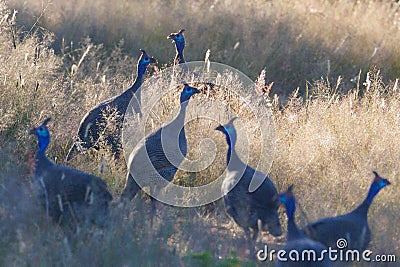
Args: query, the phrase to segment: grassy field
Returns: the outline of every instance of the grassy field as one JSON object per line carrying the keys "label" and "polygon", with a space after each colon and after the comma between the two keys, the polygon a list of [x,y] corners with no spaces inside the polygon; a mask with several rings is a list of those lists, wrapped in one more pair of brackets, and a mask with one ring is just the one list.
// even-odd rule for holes
{"label": "grassy field", "polygon": [[25,32],[31,32],[38,27],[44,27],[54,33],[56,37],[54,45],[57,54],[73,42],[73,48],[79,48],[78,42],[89,36],[95,44],[103,43],[109,52],[123,38],[122,49],[135,57],[137,49],[142,48],[155,55],[161,64],[171,62],[173,55],[173,48],[165,36],[184,27],[187,41],[186,60],[202,60],[207,49],[211,49],[211,60],[224,63],[239,69],[254,80],[262,69],[266,67],[268,80],[275,82],[274,91],[284,95],[300,86],[302,94],[307,80],[311,82],[322,77],[329,77],[332,83],[340,74],[343,78],[342,86],[346,89],[353,86],[360,70],[364,76],[372,64],[379,65],[386,80],[397,78],[400,73],[399,43],[400,39],[398,5],[393,1],[318,0],[292,1],[273,1],[263,0],[247,2],[230,0],[170,1],[151,1],[145,4],[136,0],[127,1],[119,0],[111,2],[104,0],[95,1],[29,0],[12,0],[9,7],[19,10],[18,21]]}
{"label": "grassy field", "polygon": [[[77,126],[85,113],[98,103],[121,92],[129,86],[134,76],[138,47],[159,59],[159,66],[171,63],[175,51],[166,36],[182,27],[186,28],[187,47],[185,54],[188,60],[203,60],[206,49],[211,48],[211,60],[234,66],[254,79],[266,68],[267,83],[274,82],[273,90],[270,94],[276,130],[276,149],[270,176],[280,191],[295,183],[299,206],[297,217],[300,226],[321,217],[342,214],[355,208],[365,197],[373,176],[371,171],[376,170],[393,183],[377,196],[370,210],[369,221],[373,235],[370,249],[375,253],[400,255],[400,222],[399,180],[400,90],[397,78],[400,74],[399,21],[397,5],[389,1],[256,1],[252,4],[244,4],[237,1],[155,1],[145,4],[135,1],[60,1],[15,1],[0,4],[0,168],[0,265],[5,266],[140,266],[255,266],[257,262],[246,259],[244,233],[227,218],[221,200],[209,206],[193,209],[181,209],[160,205],[158,217],[152,229],[148,221],[150,206],[145,198],[136,198],[128,208],[113,207],[109,229],[84,228],[74,240],[67,240],[60,229],[45,218],[43,210],[38,206],[32,178],[29,174],[27,155],[36,151],[36,142],[27,132],[49,115],[54,119],[50,126],[52,140],[48,150],[49,158],[62,163],[76,133]],[[108,150],[86,152],[71,163],[74,167],[103,177],[117,199],[125,182],[126,169],[122,162],[114,163]],[[214,134],[219,151],[216,170],[223,168],[226,147],[222,135]],[[264,234],[261,241],[275,247],[282,245],[285,237],[276,239]],[[189,147],[195,150],[194,141],[200,139],[189,131]],[[185,180],[185,174],[180,172],[176,180]],[[209,177],[198,175],[196,179],[203,182]],[[282,211],[282,222],[287,221]]]}

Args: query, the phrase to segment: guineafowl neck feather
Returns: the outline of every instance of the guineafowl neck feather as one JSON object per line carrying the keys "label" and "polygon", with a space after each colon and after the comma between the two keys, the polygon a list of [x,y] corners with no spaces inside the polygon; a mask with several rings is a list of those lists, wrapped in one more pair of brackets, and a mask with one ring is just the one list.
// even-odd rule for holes
{"label": "guineafowl neck feather", "polygon": [[142,85],[143,77],[143,73],[139,71],[139,66],[138,69],[138,74],[134,82],[131,87],[121,94],[120,97],[117,97],[124,103],[126,103],[126,107],[132,98],[135,93],[137,98],[140,102],[140,92],[137,91],[140,87]]}
{"label": "guineafowl neck feather", "polygon": [[50,141],[50,136],[38,136],[38,145],[39,149],[37,153],[37,156],[44,154],[45,154],[45,152]]}
{"label": "guineafowl neck feather", "polygon": [[229,162],[233,162],[238,159],[238,157],[235,150],[236,138],[235,133],[231,132],[233,133],[225,133],[226,137],[226,141],[228,145],[227,158],[227,164],[229,167]]}
{"label": "guineafowl neck feather", "polygon": [[177,42],[175,43],[176,45],[176,50],[175,63],[180,64],[185,63],[185,61],[183,53],[184,48],[185,44],[184,42]]}
{"label": "guineafowl neck feather", "polygon": [[289,199],[288,198],[286,202],[285,203],[286,213],[288,220],[288,235],[287,239],[288,241],[296,239],[302,236],[302,235],[297,226],[295,222],[295,216],[294,216],[296,208],[295,199],[293,198]]}
{"label": "guineafowl neck feather", "polygon": [[232,149],[230,144],[228,141],[228,147],[227,156],[227,160],[226,158],[227,162],[226,161],[227,165],[228,166],[231,159],[232,151]]}
{"label": "guineafowl neck feather", "polygon": [[176,118],[175,117],[175,122],[179,124],[177,125],[183,125],[184,123],[185,115],[188,104],[189,101],[183,101],[185,102],[181,102],[180,107],[179,113],[178,114]]}
{"label": "guineafowl neck feather", "polygon": [[365,216],[366,218],[368,211],[369,207],[371,204],[368,199],[367,197],[353,212],[354,213],[356,213],[362,216]]}
{"label": "guineafowl neck feather", "polygon": [[136,92],[140,87],[142,84],[143,78],[143,74],[140,70],[139,72],[139,67],[138,69],[138,73],[136,79],[135,79],[133,84],[132,85],[129,89],[126,90],[129,91],[132,93],[136,93]]}
{"label": "guineafowl neck feather", "polygon": [[354,211],[355,213],[362,214],[366,216],[368,212],[368,210],[373,201],[374,198],[385,185],[381,185],[378,183],[374,181],[371,185],[366,198],[365,199]]}
{"label": "guineafowl neck feather", "polygon": [[374,181],[371,185],[369,190],[368,193],[366,200],[367,200],[369,206],[371,204],[374,198],[385,185],[383,185],[383,186],[378,183]]}
{"label": "guineafowl neck feather", "polygon": [[231,166],[236,167],[239,161],[241,164],[241,162],[236,152],[235,147],[228,143],[227,157],[226,162],[228,167]]}
{"label": "guineafowl neck feather", "polygon": [[297,239],[303,236],[297,226],[294,220],[294,216],[289,219],[288,220],[288,232],[287,241],[289,241]]}
{"label": "guineafowl neck feather", "polygon": [[39,154],[36,156],[35,169],[35,173],[38,174],[38,172],[47,168],[52,165],[53,165],[53,162],[49,160],[45,154],[46,153],[41,153],[43,154]]}

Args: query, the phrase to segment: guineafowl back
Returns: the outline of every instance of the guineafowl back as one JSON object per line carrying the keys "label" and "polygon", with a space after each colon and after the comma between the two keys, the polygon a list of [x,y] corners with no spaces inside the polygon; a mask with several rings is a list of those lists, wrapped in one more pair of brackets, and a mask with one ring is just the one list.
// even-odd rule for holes
{"label": "guineafowl back", "polygon": [[[42,193],[42,200],[48,214],[57,222],[59,223],[62,216],[68,217],[67,213],[63,213],[68,209],[72,214],[76,212],[71,207],[78,206],[82,206],[93,207],[104,215],[107,215],[108,202],[112,200],[112,196],[109,192],[105,183],[101,178],[83,172],[72,168],[58,165],[49,160],[46,155],[46,150],[50,140],[50,134],[46,126],[50,119],[49,117],[39,127],[31,129],[30,133],[35,134],[38,139],[38,143],[39,149],[36,156],[35,163],[35,180],[39,183]],[[93,213],[92,215],[97,217],[99,214]],[[74,218],[73,214],[70,215]]]}
{"label": "guineafowl back", "polygon": [[321,219],[309,224],[303,229],[304,233],[314,239],[319,241],[327,246],[336,247],[337,240],[341,238],[345,238],[348,244],[347,249],[365,250],[370,242],[371,236],[371,232],[368,223],[368,210],[374,198],[379,192],[383,188],[391,184],[388,180],[382,177],[375,171],[373,171],[374,176],[375,176],[368,192],[367,196],[361,204],[355,209],[349,213],[335,217]]}
{"label": "guineafowl back", "polygon": [[[267,175],[245,164],[239,157],[235,149],[236,139],[237,141],[236,131],[233,122],[237,117],[233,117],[226,125],[217,127],[216,130],[224,132],[228,146],[227,155],[227,168],[226,175],[221,188],[223,194],[227,212],[239,226],[245,229],[250,227],[258,231],[258,219],[260,219],[264,230],[268,229],[271,234],[275,236],[281,235],[282,233],[278,212],[279,202],[273,197],[278,194],[274,184]],[[250,185],[253,180],[260,186],[253,191],[250,191]]]}
{"label": "guineafowl back", "polygon": [[[104,140],[106,144],[111,146],[113,152],[118,158],[121,142],[121,130],[127,108],[132,100],[132,104],[135,112],[140,114],[140,90],[138,93],[137,91],[140,87],[142,83],[143,75],[150,63],[154,63],[157,61],[152,57],[148,56],[144,50],[140,50],[142,53],[138,61],[137,68],[137,76],[132,86],[119,95],[104,101],[85,114],[79,125],[78,132],[79,146],[75,142],[69,151],[65,161],[68,161],[80,152],[80,146],[86,149],[93,147],[97,149],[100,136],[104,135]],[[107,123],[106,115],[116,115],[117,117],[114,125],[106,132]],[[137,92],[137,96],[134,94]]]}
{"label": "guineafowl back", "polygon": [[[258,219],[261,220],[263,229],[268,230],[274,235],[278,236],[282,233],[281,228],[278,211],[279,203],[274,197],[277,193],[276,187],[267,175],[248,166],[247,166],[242,176],[240,177],[240,171],[227,170],[227,175],[222,184],[222,191],[225,196],[224,198],[228,213],[228,215],[230,210],[235,212],[229,215],[232,217],[239,226],[244,227],[258,228]],[[249,192],[250,183],[252,179],[263,179],[263,181],[259,187],[253,192]],[[241,178],[234,187],[233,186],[239,178]],[[245,215],[240,213],[248,213],[246,217]],[[232,188],[230,192],[228,188]]]}
{"label": "guineafowl back", "polygon": [[337,248],[337,241],[342,238],[346,239],[348,244],[347,249],[365,250],[370,242],[371,236],[371,232],[367,221],[363,218],[351,213],[349,214],[343,215],[336,217],[330,217],[319,220],[308,225],[303,230],[303,232],[312,239],[320,242],[329,247]]}
{"label": "guineafowl back", "polygon": [[140,178],[143,183],[141,186],[150,185],[152,189],[157,191],[165,184],[165,180],[172,181],[180,163],[182,162],[187,153],[187,142],[184,129],[184,124],[185,114],[189,99],[195,94],[200,93],[198,89],[192,87],[185,83],[180,95],[180,109],[176,117],[168,124],[147,136],[138,143],[130,154],[128,162],[129,170],[127,177],[127,182],[121,198],[125,198],[132,199],[140,187],[134,178]]}

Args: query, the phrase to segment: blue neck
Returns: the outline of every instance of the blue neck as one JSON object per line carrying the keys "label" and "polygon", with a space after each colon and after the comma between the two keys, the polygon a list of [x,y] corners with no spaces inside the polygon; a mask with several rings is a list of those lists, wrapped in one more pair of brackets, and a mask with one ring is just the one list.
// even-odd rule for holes
{"label": "blue neck", "polygon": [[229,163],[231,156],[231,146],[229,145],[227,153],[227,161],[226,159],[227,163],[226,161],[227,165],[229,165]]}
{"label": "blue neck", "polygon": [[143,75],[144,71],[139,67],[142,67],[138,64],[137,76],[134,82],[131,87],[122,93],[119,97],[126,100],[124,101],[126,104],[127,106],[134,93],[136,96],[140,103],[141,98],[140,93],[136,94],[138,90],[142,84],[143,79]]}
{"label": "blue neck", "polygon": [[291,200],[287,200],[287,202],[285,202],[286,213],[288,218],[288,220],[292,220],[294,219],[294,215],[296,210],[295,201],[294,199],[289,199]]}
{"label": "blue neck", "polygon": [[133,92],[131,93],[136,93],[136,92],[141,85],[142,85],[143,77],[144,73],[146,69],[146,67],[145,66],[143,71],[142,67],[143,69],[143,66],[138,65],[137,74],[137,76],[132,86],[127,90],[131,90]]}
{"label": "blue neck", "polygon": [[371,185],[366,198],[366,203],[367,201],[368,206],[371,205],[374,198],[379,192],[383,187],[384,186],[380,186],[378,183],[374,182]]}
{"label": "blue neck", "polygon": [[286,214],[288,219],[288,235],[287,240],[293,240],[298,238],[301,237],[301,233],[298,228],[295,222],[295,216],[294,216],[296,209],[295,199],[294,198],[292,199],[288,199],[285,203],[286,210]]}
{"label": "blue neck", "polygon": [[232,152],[234,149],[234,145],[235,145],[234,143],[232,144],[230,136],[227,133],[226,136],[226,141],[228,145],[227,156],[227,164],[228,166],[231,159]]}
{"label": "blue neck", "polygon": [[297,239],[301,237],[302,237],[302,235],[295,222],[294,218],[293,217],[290,219],[288,219],[288,234],[287,239],[288,241]]}
{"label": "blue neck", "polygon": [[183,41],[181,42],[175,42],[176,46],[176,49],[177,53],[182,55],[183,53],[183,51],[185,46],[185,42]]}
{"label": "blue neck", "polygon": [[371,185],[366,198],[365,199],[354,211],[351,212],[361,214],[366,217],[370,206],[372,203],[374,198],[379,192],[382,188],[386,186],[386,184],[380,184],[376,182],[373,182]]}
{"label": "blue neck", "polygon": [[42,154],[45,154],[45,152],[50,141],[50,136],[44,137],[38,136],[38,143],[39,149],[37,153],[37,157],[38,156]]}
{"label": "blue neck", "polygon": [[175,59],[175,63],[180,64],[185,63],[184,56],[183,57],[183,52],[185,44],[184,42],[175,42],[176,46],[176,51],[177,53]]}

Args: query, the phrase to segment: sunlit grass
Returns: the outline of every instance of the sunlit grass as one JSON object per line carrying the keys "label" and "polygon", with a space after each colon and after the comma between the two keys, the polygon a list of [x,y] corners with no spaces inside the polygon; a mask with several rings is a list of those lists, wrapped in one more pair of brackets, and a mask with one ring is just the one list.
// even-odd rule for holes
{"label": "sunlit grass", "polygon": [[[294,182],[299,208],[297,214],[300,227],[320,217],[342,214],[355,208],[364,198],[373,177],[371,171],[376,170],[393,183],[377,196],[370,210],[369,220],[373,235],[370,250],[379,253],[393,253],[400,257],[400,229],[399,174],[400,94],[395,71],[399,32],[388,33],[397,25],[397,16],[387,3],[361,1],[357,4],[343,0],[332,4],[328,1],[316,1],[293,5],[282,2],[257,2],[256,6],[233,3],[228,7],[225,1],[189,4],[201,15],[175,18],[172,14],[190,14],[188,4],[172,5],[170,12],[165,12],[162,2],[144,5],[128,1],[123,5],[100,3],[95,10],[89,1],[67,3],[63,12],[58,7],[62,4],[54,0],[47,24],[57,35],[36,29],[29,33],[17,23],[22,12],[15,17],[1,4],[0,45],[0,209],[0,265],[66,266],[77,265],[214,266],[254,264],[246,259],[244,233],[227,218],[221,200],[206,207],[194,209],[182,209],[159,205],[157,220],[152,230],[148,221],[150,208],[145,197],[134,199],[128,208],[113,206],[110,227],[103,230],[93,228],[85,229],[73,240],[66,240],[61,230],[46,218],[43,211],[37,204],[36,189],[27,169],[26,153],[36,151],[36,141],[27,134],[30,127],[35,126],[48,116],[55,118],[49,126],[52,139],[47,156],[61,164],[74,139],[79,122],[85,113],[101,101],[119,93],[129,86],[135,74],[136,47],[146,48],[148,52],[165,62],[173,60],[172,44],[161,44],[168,33],[177,29],[183,24],[188,25],[187,36],[189,42],[186,53],[190,59],[201,59],[206,48],[212,48],[214,59],[233,65],[255,77],[266,66],[268,79],[287,91],[311,78],[324,77],[308,84],[306,97],[293,93],[285,102],[275,99],[273,105],[277,141],[275,156],[270,175],[280,191]],[[104,177],[115,198],[119,196],[125,181],[126,171],[123,161],[113,162],[111,153],[105,148],[84,153],[71,162],[72,167]],[[68,43],[58,55],[50,48],[64,26],[67,39],[74,35],[73,29],[85,31],[95,15],[97,19],[96,27],[105,29],[98,39],[109,44],[121,37],[119,33],[124,32],[126,44],[132,45],[133,58],[126,54],[122,44],[111,49],[111,58],[103,46],[86,39],[81,42]],[[211,173],[224,167],[226,146],[222,136],[214,134],[218,150],[215,166],[197,177],[194,183],[209,182]],[[230,31],[222,30],[229,22],[218,23],[220,13],[232,14],[241,8],[240,16],[254,10],[255,27],[250,19],[230,27]],[[193,122],[193,129],[187,131],[189,142],[194,145],[188,155],[197,158],[198,131],[204,137],[210,133],[214,125],[201,128],[203,121]],[[165,116],[179,104],[176,97],[163,99]],[[264,236],[262,240],[275,248],[282,240]],[[42,10],[32,0],[21,11]],[[109,12],[118,12],[113,23],[103,21]],[[183,172],[176,177],[178,183],[190,184]],[[162,23],[154,30],[153,23],[161,11],[166,16],[159,16]],[[358,81],[350,84],[349,79],[358,76],[359,68],[364,68]],[[205,21],[215,26],[201,34]],[[336,79],[326,78],[327,62],[330,58],[330,76]],[[381,64],[381,68],[365,68],[372,62]],[[226,102],[224,93],[220,92],[213,96]],[[236,106],[238,100],[232,96],[228,102]],[[351,32],[350,37],[341,34],[342,28]],[[67,23],[65,19],[80,24],[79,28]],[[144,13],[143,23],[134,23]],[[383,78],[393,78],[393,82],[383,82]],[[237,41],[241,41],[236,50],[232,48]],[[372,57],[375,46],[380,47]],[[340,25],[333,28],[331,22]],[[240,111],[241,105],[233,107]],[[343,80],[336,77],[343,74]]]}
{"label": "sunlit grass", "polygon": [[161,64],[172,62],[174,55],[174,47],[165,37],[170,33],[184,27],[187,44],[185,54],[187,61],[202,60],[207,49],[211,50],[210,60],[224,63],[239,69],[254,80],[262,68],[266,68],[268,80],[276,82],[273,91],[287,94],[299,86],[303,93],[306,82],[315,80],[321,77],[329,77],[333,82],[339,74],[343,77],[342,87],[347,88],[355,86],[353,82],[361,69],[364,76],[372,64],[378,65],[387,79],[397,78],[400,69],[399,46],[400,39],[398,5],[395,1],[317,0],[293,1],[268,1],[262,0],[247,2],[227,0],[215,1],[211,0],[191,1],[164,1],[154,0],[144,4],[140,1],[73,1],[67,2],[60,0],[45,1],[33,0],[15,0],[10,2],[11,7],[19,10],[20,14],[17,18],[27,32],[35,22],[55,33],[57,37],[55,44],[57,53],[66,45],[76,49],[80,40],[88,36],[96,43],[103,43],[109,51],[123,38],[124,40],[123,50],[135,56],[139,48],[145,49],[156,57]]}

